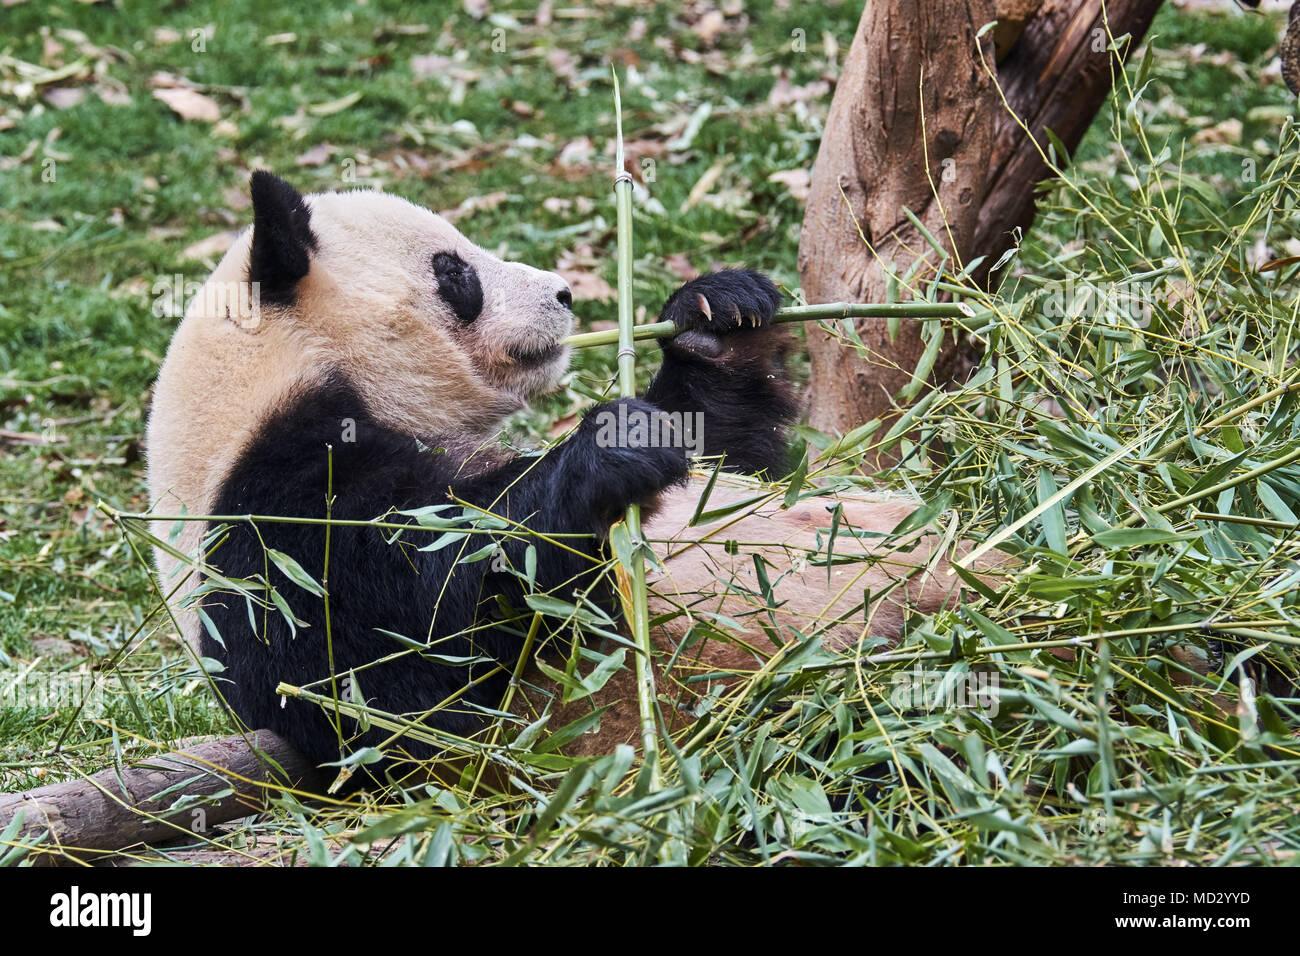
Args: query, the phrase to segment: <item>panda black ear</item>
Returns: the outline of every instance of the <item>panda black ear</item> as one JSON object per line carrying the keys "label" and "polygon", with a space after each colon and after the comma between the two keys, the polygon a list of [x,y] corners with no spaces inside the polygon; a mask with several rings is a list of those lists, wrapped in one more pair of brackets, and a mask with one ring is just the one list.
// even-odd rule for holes
{"label": "panda black ear", "polygon": [[310,210],[303,197],[292,185],[268,172],[259,169],[252,174],[250,188],[254,212],[254,224],[250,262],[250,281],[259,283],[260,301],[273,305],[287,305],[293,301],[298,281],[308,274],[310,263],[309,253],[317,246],[310,224]]}

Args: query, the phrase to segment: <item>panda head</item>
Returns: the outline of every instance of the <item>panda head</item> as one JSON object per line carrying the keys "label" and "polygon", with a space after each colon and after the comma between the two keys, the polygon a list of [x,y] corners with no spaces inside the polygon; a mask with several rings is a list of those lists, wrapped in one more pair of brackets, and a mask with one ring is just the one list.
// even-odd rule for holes
{"label": "panda head", "polygon": [[251,177],[254,222],[247,250],[247,278],[258,306],[257,321],[237,323],[252,336],[273,328],[278,336],[293,336],[320,357],[316,364],[344,372],[380,416],[417,435],[488,427],[538,394],[554,387],[568,365],[568,350],[560,341],[572,330],[571,293],[561,276],[500,258],[473,244],[442,217],[398,197],[370,191],[302,195],[285,181],[260,170]]}

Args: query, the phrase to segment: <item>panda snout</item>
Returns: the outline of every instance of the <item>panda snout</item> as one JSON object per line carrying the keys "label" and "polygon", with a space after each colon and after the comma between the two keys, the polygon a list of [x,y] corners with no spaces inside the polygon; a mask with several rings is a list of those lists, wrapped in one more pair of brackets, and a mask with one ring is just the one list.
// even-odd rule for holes
{"label": "panda snout", "polygon": [[507,349],[507,354],[517,364],[528,367],[533,367],[547,364],[561,357],[565,351],[565,347],[557,341],[544,345],[522,344],[513,345]]}
{"label": "panda snout", "polygon": [[572,310],[572,295],[571,290],[566,286],[556,293],[556,298],[562,307],[568,310]]}

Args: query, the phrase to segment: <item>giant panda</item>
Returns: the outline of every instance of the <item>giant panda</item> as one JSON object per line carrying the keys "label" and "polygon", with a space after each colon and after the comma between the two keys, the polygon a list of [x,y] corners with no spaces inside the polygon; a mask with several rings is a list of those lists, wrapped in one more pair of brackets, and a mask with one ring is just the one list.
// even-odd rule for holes
{"label": "giant panda", "polygon": [[[659,313],[682,331],[663,343],[661,365],[643,396],[599,405],[545,454],[506,452],[494,438],[504,419],[556,384],[567,369],[572,297],[561,276],[487,253],[438,215],[395,196],[372,190],[304,195],[280,178],[262,170],[251,175],[252,223],[221,261],[177,328],[157,380],[147,436],[150,494],[158,514],[279,517],[282,521],[189,520],[156,550],[157,572],[181,632],[195,653],[220,664],[214,683],[232,713],[250,729],[272,729],[316,762],[333,763],[362,746],[385,744],[391,753],[427,758],[435,748],[276,694],[279,681],[338,695],[340,680],[355,681],[365,704],[454,737],[473,737],[497,710],[525,642],[502,608],[524,608],[528,539],[503,536],[492,560],[464,561],[484,540],[431,550],[441,533],[402,513],[441,505],[482,510],[536,534],[532,588],[618,616],[613,587],[602,567],[609,531],[629,504],[640,503],[658,560],[652,570],[654,643],[681,666],[736,673],[759,666],[773,651],[774,638],[816,619],[829,647],[897,637],[909,607],[931,612],[953,596],[943,541],[922,533],[874,558],[854,578],[803,566],[820,547],[832,507],[846,529],[839,548],[864,547],[895,528],[917,505],[905,497],[850,495],[787,504],[761,481],[785,475],[788,430],[798,409],[784,362],[788,339],[770,323],[782,299],[768,278],[747,270],[720,271],[685,283]],[[709,508],[728,513],[713,527],[696,519],[706,475],[673,443],[601,442],[597,422],[622,413],[703,413],[703,452],[736,477],[709,482]],[[626,667],[592,699],[561,705],[535,671],[513,706],[521,721],[552,709],[565,721],[575,708],[606,706],[600,731],[572,743],[574,752],[598,752],[637,736],[632,671]],[[759,541],[781,596],[738,609],[735,595],[757,593],[753,556],[729,543]],[[710,638],[677,655],[692,621],[708,621]],[[284,555],[322,586],[295,583]],[[664,693],[665,726],[674,726],[674,700]],[[366,525],[379,516],[410,531]],[[255,582],[268,580],[276,590],[273,604]]]}

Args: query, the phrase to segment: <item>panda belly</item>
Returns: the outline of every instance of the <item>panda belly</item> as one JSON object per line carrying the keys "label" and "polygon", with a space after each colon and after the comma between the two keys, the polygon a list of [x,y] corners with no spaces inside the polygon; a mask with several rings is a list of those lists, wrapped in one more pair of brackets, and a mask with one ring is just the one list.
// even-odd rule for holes
{"label": "panda belly", "polygon": [[[421,722],[456,735],[471,734],[481,723],[481,708],[494,708],[500,700],[506,677],[490,674],[497,660],[513,659],[522,643],[517,636],[495,629],[471,631],[481,601],[491,596],[477,564],[454,574],[452,561],[439,562],[417,549],[432,543],[435,534],[414,528],[390,544],[392,530],[332,524],[327,533],[326,525],[278,521],[234,524],[208,560],[224,577],[250,581],[265,574],[298,624],[291,624],[277,607],[259,607],[230,591],[205,593],[201,605],[213,628],[203,628],[200,652],[225,666],[215,682],[227,705],[250,729],[270,728],[295,744],[306,755],[321,762],[340,759],[340,750],[381,743],[390,732],[357,733],[356,722],[342,717],[339,728],[318,704],[277,696],[274,688],[281,681]],[[370,521],[389,508],[402,509],[437,503],[451,483],[454,470],[437,454],[378,424],[346,383],[335,379],[306,393],[265,421],[222,485],[213,509],[217,515],[249,514],[336,521]],[[324,599],[290,580],[267,556],[266,548],[285,554],[329,589],[328,626]],[[391,634],[429,645],[438,661],[412,652]],[[401,742],[413,756],[428,756],[428,746]]]}
{"label": "panda belly", "polygon": [[[692,526],[707,479],[702,476],[661,496],[659,508],[644,526],[659,566],[648,570],[651,642],[657,654],[656,681],[662,715],[671,731],[694,723],[700,694],[755,672],[783,648],[816,636],[824,650],[857,654],[897,643],[908,614],[931,614],[958,599],[960,579],[950,573],[950,557],[969,551],[969,545],[921,530],[892,539],[889,535],[920,503],[906,495],[857,493],[805,498],[789,510],[782,507],[783,492],[741,476],[721,474],[708,494],[709,509],[738,508],[724,518]],[[639,740],[640,720],[635,680],[631,668],[615,674],[595,696],[560,707],[551,724],[562,727],[594,709],[604,708],[598,732],[581,736],[564,749],[571,756],[593,756]],[[839,563],[828,574],[825,561],[832,511],[839,508],[841,529],[833,549]],[[996,572],[1007,556],[995,552],[974,568],[983,578]],[[533,700],[530,709],[516,707],[516,717],[533,717],[543,701]],[[759,581],[754,555],[764,558],[766,583]],[[533,683],[545,686],[545,679],[534,673]]]}

